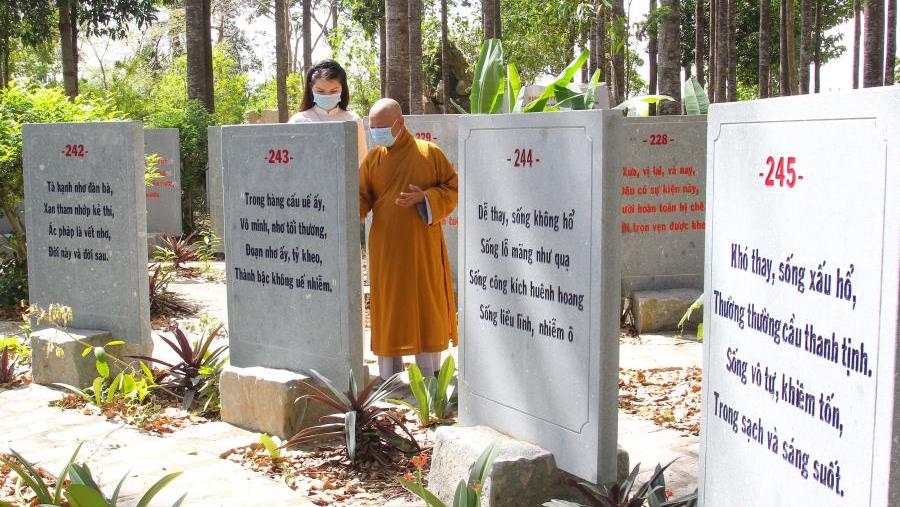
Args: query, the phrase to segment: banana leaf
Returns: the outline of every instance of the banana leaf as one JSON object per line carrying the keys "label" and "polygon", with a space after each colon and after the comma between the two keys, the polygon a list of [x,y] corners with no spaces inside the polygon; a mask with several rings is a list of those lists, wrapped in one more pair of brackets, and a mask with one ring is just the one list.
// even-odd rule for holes
{"label": "banana leaf", "polygon": [[599,85],[601,74],[600,69],[597,69],[592,76],[588,84],[587,89],[585,93],[585,109],[593,109],[595,102],[595,96],[596,90]]}
{"label": "banana leaf", "polygon": [[502,106],[502,97],[505,92],[503,84],[505,77],[504,57],[502,44],[499,39],[488,39],[482,45],[478,60],[476,64],[472,88],[470,95],[471,114],[482,114],[489,113]]}
{"label": "banana leaf", "polygon": [[644,116],[648,116],[648,105],[653,104],[658,104],[663,101],[675,101],[672,97],[665,95],[639,95],[626,100],[613,108],[617,110],[626,110],[629,117]]}
{"label": "banana leaf", "polygon": [[519,112],[521,108],[521,103],[518,99],[522,90],[521,81],[520,76],[515,65],[512,63],[507,64],[506,91],[506,95],[510,101],[516,101],[511,104],[510,110],[513,112]]}
{"label": "banana leaf", "polygon": [[549,98],[555,95],[557,85],[561,87],[566,87],[587,61],[590,55],[590,51],[586,49],[559,74],[553,82],[547,86],[542,94],[524,108],[524,112],[540,112],[545,111],[546,104]]}
{"label": "banana leaf", "polygon": [[706,92],[695,77],[691,76],[683,85],[683,101],[685,114],[690,115],[703,115],[707,114],[709,106],[709,99]]}

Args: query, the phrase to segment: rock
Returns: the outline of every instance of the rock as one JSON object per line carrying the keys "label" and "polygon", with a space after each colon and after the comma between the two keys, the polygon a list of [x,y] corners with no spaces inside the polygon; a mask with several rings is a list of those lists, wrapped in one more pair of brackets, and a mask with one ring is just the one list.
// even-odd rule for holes
{"label": "rock", "polygon": [[[43,385],[58,383],[68,384],[75,387],[83,388],[91,385],[94,379],[98,376],[93,355],[81,356],[85,347],[103,346],[114,339],[109,331],[78,329],[70,329],[65,331],[54,328],[49,328],[35,332],[31,336],[32,358],[32,376],[35,383]],[[128,363],[127,355],[147,355],[150,351],[140,344],[127,343],[123,345],[108,347],[107,352]],[[115,375],[121,368],[117,368],[116,362],[109,360],[111,375]]]}
{"label": "rock", "polygon": [[[700,290],[687,288],[645,291],[635,291],[633,298],[633,312],[638,333],[644,333],[662,331],[677,331],[679,321],[687,310],[701,294]],[[702,311],[697,310],[690,318],[687,328],[696,328],[697,323],[702,321]]]}
{"label": "rock", "polygon": [[289,438],[302,428],[318,424],[321,416],[335,411],[333,409],[315,401],[302,401],[295,404],[295,400],[301,396],[312,392],[307,384],[311,379],[303,375],[285,370],[258,367],[242,368],[229,365],[222,370],[220,382],[221,416],[223,421],[254,431],[264,432],[285,439]]}
{"label": "rock", "polygon": [[[428,489],[449,506],[460,480],[467,480],[472,466],[481,453],[494,441],[500,439],[500,448],[483,487],[482,507],[536,507],[553,498],[579,500],[579,494],[566,484],[567,479],[576,479],[557,468],[552,454],[538,446],[511,438],[485,426],[467,427],[452,426],[439,428],[436,433],[431,467],[428,479]],[[618,475],[623,479],[628,473],[628,454],[619,450]]]}

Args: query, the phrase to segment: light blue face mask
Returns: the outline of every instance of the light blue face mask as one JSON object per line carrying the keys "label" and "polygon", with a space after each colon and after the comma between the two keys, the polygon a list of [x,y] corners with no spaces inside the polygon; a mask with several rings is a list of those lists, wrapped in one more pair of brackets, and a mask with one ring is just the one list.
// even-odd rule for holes
{"label": "light blue face mask", "polygon": [[370,128],[370,131],[374,144],[387,147],[391,147],[395,141],[395,137],[392,132],[392,127],[385,127],[381,128]]}
{"label": "light blue face mask", "polygon": [[341,99],[341,93],[333,94],[320,94],[313,92],[314,103],[321,108],[327,111],[329,111],[334,108],[337,107]]}

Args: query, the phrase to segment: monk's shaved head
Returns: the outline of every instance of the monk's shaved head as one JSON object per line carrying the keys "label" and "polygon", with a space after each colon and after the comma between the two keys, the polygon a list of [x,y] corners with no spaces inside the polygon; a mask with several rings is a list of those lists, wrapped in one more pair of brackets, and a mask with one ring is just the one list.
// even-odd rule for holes
{"label": "monk's shaved head", "polygon": [[382,98],[375,102],[372,106],[369,113],[369,120],[370,124],[373,128],[384,127],[391,127],[398,119],[402,119],[402,110],[400,105],[396,100],[388,98]]}

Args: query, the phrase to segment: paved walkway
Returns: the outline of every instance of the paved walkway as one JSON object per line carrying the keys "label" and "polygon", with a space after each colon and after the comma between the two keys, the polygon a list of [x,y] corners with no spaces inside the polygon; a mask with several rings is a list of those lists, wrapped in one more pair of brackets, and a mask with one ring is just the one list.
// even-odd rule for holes
{"label": "paved walkway", "polygon": [[[61,397],[63,393],[39,386],[0,391],[0,449],[13,448],[52,473],[58,473],[79,441],[85,442],[78,460],[91,464],[104,488],[110,491],[124,474],[129,473],[124,488],[132,502],[154,482],[167,473],[180,470],[185,473],[161,492],[157,505],[169,505],[184,492],[189,492],[187,505],[208,506],[309,506],[313,505],[284,485],[247,470],[237,464],[219,457],[225,450],[255,442],[257,435],[220,422],[197,425],[163,437],[152,436],[130,427],[110,422],[102,417],[61,410],[47,406],[51,400]],[[641,479],[649,478],[656,464],[680,458],[666,473],[667,485],[678,496],[697,488],[699,439],[676,431],[662,428],[647,420],[619,412],[619,444],[630,454],[631,466],[641,462]],[[664,335],[645,335],[640,344],[621,344],[620,363],[622,367],[635,369],[702,366],[702,345],[697,342]],[[200,309],[227,324],[225,284],[190,282],[173,283],[170,287],[200,305]],[[367,363],[371,367],[375,357],[367,352]],[[215,263],[221,271],[224,263]]]}

